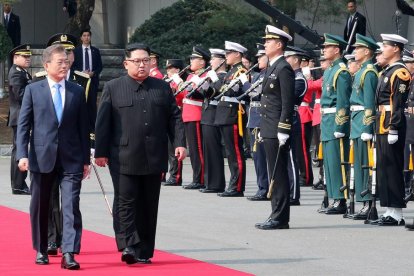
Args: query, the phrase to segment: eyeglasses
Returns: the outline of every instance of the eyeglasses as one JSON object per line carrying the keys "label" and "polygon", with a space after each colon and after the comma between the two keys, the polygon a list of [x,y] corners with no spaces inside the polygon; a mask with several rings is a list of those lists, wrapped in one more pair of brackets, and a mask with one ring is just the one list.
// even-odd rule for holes
{"label": "eyeglasses", "polygon": [[144,65],[148,65],[150,61],[150,58],[145,58],[141,59],[126,59],[126,61],[129,61],[133,63],[137,66],[139,66],[142,62]]}

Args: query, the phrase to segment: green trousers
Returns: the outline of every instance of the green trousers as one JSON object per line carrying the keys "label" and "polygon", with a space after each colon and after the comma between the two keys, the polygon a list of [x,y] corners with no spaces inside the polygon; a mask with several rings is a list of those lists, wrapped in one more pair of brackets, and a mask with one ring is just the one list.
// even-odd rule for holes
{"label": "green trousers", "polygon": [[370,169],[363,169],[362,166],[368,166],[368,151],[367,142],[362,141],[360,138],[352,139],[353,143],[354,155],[354,168],[355,198],[357,202],[362,202],[371,200],[371,196],[372,195],[368,194],[363,197],[361,197],[360,193],[368,188],[369,183],[369,179]]}

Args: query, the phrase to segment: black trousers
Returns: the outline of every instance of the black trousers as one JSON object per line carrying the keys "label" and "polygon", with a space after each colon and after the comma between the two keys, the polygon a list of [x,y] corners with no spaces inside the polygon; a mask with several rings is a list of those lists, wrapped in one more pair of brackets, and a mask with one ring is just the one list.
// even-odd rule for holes
{"label": "black trousers", "polygon": [[36,251],[46,252],[48,243],[48,223],[50,199],[53,187],[57,181],[60,185],[62,196],[62,210],[63,226],[61,247],[63,253],[71,252],[76,254],[80,252],[82,229],[82,219],[79,206],[81,185],[82,177],[82,173],[75,174],[63,172],[62,168],[56,166],[52,172],[48,173],[41,173],[31,172],[32,177],[31,186],[30,218],[31,222],[33,247]]}
{"label": "black trousers", "polygon": [[258,190],[255,195],[259,196],[263,196],[267,195],[269,184],[267,166],[266,159],[266,155],[264,147],[264,143],[257,143],[256,146],[256,150],[254,153],[253,148],[255,141],[255,136],[253,133],[254,129],[250,129],[250,138],[251,150],[254,163],[257,180]]}
{"label": "black trousers", "polygon": [[406,204],[404,200],[405,194],[405,187],[403,171],[404,165],[404,154],[403,154],[405,143],[405,135],[404,131],[399,131],[398,135],[399,137],[398,141],[394,144],[390,145],[388,142],[388,135],[377,135],[377,142],[376,146],[377,158],[376,170],[377,174],[377,182],[380,201],[380,205],[383,207],[405,208]]}
{"label": "black trousers", "polygon": [[231,173],[227,191],[233,191],[244,192],[245,188],[245,184],[246,174],[245,167],[246,169],[245,160],[243,154],[243,138],[239,134],[237,123],[233,125],[226,125],[220,126],[220,130],[225,144],[226,153],[228,161],[229,168]]}
{"label": "black trousers", "polygon": [[182,173],[183,165],[182,161],[178,161],[177,157],[175,155],[175,147],[172,142],[169,138],[168,148],[168,152],[169,158],[168,157],[169,169],[169,178],[174,180],[176,183],[181,184],[182,182]]}
{"label": "black trousers", "polygon": [[203,179],[204,171],[203,145],[203,140],[201,128],[201,125],[199,121],[189,122],[184,123],[185,128],[185,132],[188,144],[190,155],[190,159],[193,172],[193,183],[197,183],[204,184],[204,177]]}
{"label": "black trousers", "polygon": [[290,146],[291,144],[290,150],[288,154],[288,171],[290,187],[290,195],[291,199],[296,200],[300,199],[300,181],[299,177],[300,171],[298,164],[300,159],[302,155],[302,150],[301,135],[302,137],[301,129],[301,125],[299,115],[298,113],[294,116],[290,138]]}
{"label": "black trousers", "polygon": [[[310,154],[310,148],[312,137],[312,122],[308,122],[301,125],[301,141],[300,150],[298,154],[298,161],[300,176],[300,180],[307,186],[313,185],[313,179],[312,162]],[[299,146],[298,149],[299,151]]]}
{"label": "black trousers", "polygon": [[220,191],[224,191],[225,187],[224,160],[222,153],[222,149],[220,128],[216,126],[208,125],[202,125],[203,141],[204,165],[205,170],[204,175],[204,181],[206,189],[212,189]]}
{"label": "black trousers", "polygon": [[62,214],[60,206],[60,190],[59,183],[56,181],[52,186],[52,190],[51,192],[49,209],[48,230],[48,242],[55,242],[59,248],[61,244],[62,236]]}
{"label": "black trousers", "polygon": [[[312,137],[313,135],[312,139],[315,146],[315,149],[314,156],[316,160],[319,151],[320,143],[321,133],[320,124],[313,126]],[[319,174],[318,178],[323,181],[324,176],[323,165],[320,165],[319,170]]]}
{"label": "black trousers", "polygon": [[113,224],[118,251],[130,246],[136,246],[137,257],[146,259],[153,257],[155,242],[158,208],[160,189],[160,174],[142,175],[126,175],[110,170],[114,188],[113,219]]}
{"label": "black trousers", "polygon": [[278,149],[280,150],[278,164],[275,174],[275,181],[272,193],[271,200],[271,205],[272,209],[270,217],[272,220],[276,220],[282,223],[288,223],[290,219],[290,188],[288,176],[288,165],[289,143],[289,139],[286,144],[279,149],[278,139],[264,138],[264,145],[266,153],[267,165],[269,176],[269,180],[271,180],[273,171],[275,165]]}
{"label": "black trousers", "polygon": [[27,171],[23,172],[19,171],[18,164],[16,160],[16,138],[17,126],[12,126],[13,132],[13,140],[11,156],[10,174],[11,180],[11,186],[12,190],[23,190],[28,187],[25,181],[25,180],[27,176]]}

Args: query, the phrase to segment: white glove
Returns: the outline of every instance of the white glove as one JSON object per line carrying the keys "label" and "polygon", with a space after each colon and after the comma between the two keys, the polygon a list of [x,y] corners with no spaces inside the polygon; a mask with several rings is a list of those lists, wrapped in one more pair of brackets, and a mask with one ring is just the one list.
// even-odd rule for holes
{"label": "white glove", "polygon": [[388,134],[388,142],[389,144],[393,144],[397,142],[398,140],[398,134]]}
{"label": "white glove", "polygon": [[202,80],[199,76],[195,75],[191,78],[191,82],[192,82],[196,85],[194,86],[198,86]]}
{"label": "white glove", "polygon": [[239,79],[243,85],[247,82],[248,82],[248,78],[246,74],[245,73],[241,73],[239,76]]}
{"label": "white glove", "polygon": [[260,131],[258,131],[258,140],[256,140],[260,143],[263,142],[263,139],[261,135]]}
{"label": "white glove", "polygon": [[362,141],[367,141],[372,140],[373,136],[372,134],[364,133],[362,133],[361,136]]}
{"label": "white glove", "polygon": [[279,141],[279,146],[283,146],[289,138],[289,135],[288,134],[280,133],[279,133],[278,132],[277,137]]}
{"label": "white glove", "polygon": [[92,148],[90,150],[90,154],[91,158],[94,158],[95,150],[96,149]]}
{"label": "white glove", "polygon": [[236,87],[236,85],[239,81],[240,80],[236,78],[236,79],[231,80],[231,81],[228,86],[229,87]]}
{"label": "white glove", "polygon": [[204,90],[207,90],[208,89],[210,85],[208,81],[204,81],[200,88]]}
{"label": "white glove", "polygon": [[174,82],[175,83],[178,85],[179,84],[182,82],[183,82],[183,81],[179,75],[177,74],[173,74],[171,78]]}
{"label": "white glove", "polygon": [[209,72],[208,70],[207,77],[209,77],[213,83],[219,80],[219,79],[215,71],[214,70],[210,70]]}
{"label": "white glove", "polygon": [[340,132],[334,132],[334,137],[338,139],[339,138],[341,138],[345,136],[345,134]]}

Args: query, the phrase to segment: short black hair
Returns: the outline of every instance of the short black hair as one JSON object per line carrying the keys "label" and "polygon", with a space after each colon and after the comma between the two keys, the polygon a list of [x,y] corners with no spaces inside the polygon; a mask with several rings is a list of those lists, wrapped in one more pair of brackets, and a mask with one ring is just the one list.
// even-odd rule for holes
{"label": "short black hair", "polygon": [[130,43],[132,44],[128,44],[125,49],[125,56],[128,58],[132,57],[131,56],[131,52],[135,50],[142,50],[146,51],[149,56],[151,52],[150,47],[143,43]]}
{"label": "short black hair", "polygon": [[352,3],[356,5],[356,0],[348,0],[347,3]]}
{"label": "short black hair", "polygon": [[89,29],[84,29],[80,32],[80,36],[81,36],[86,32],[88,32],[91,37],[92,35],[92,33],[90,29],[88,28]]}

